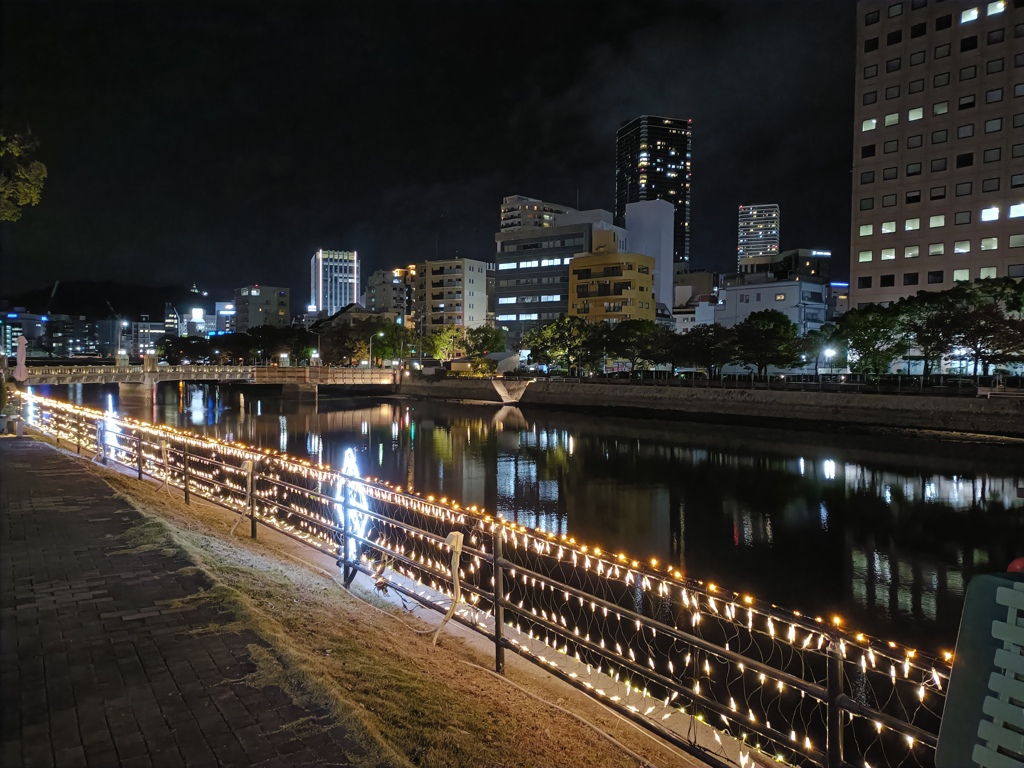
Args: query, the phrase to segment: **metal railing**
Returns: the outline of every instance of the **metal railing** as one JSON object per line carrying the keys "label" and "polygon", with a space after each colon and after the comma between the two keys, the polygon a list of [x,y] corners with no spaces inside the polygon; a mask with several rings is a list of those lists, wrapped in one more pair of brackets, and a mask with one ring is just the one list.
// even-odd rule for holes
{"label": "metal railing", "polygon": [[[698,738],[696,720],[714,727],[712,749],[721,732],[733,736],[742,754],[756,750],[787,763],[804,766],[932,765],[950,666],[913,650],[848,631],[834,622],[810,618],[661,568],[577,544],[573,539],[525,529],[450,500],[405,492],[401,488],[358,478],[351,451],[341,472],[267,451],[214,440],[32,396],[24,407],[26,423],[102,462],[114,462],[182,490],[187,504],[197,495],[249,518],[253,538],[262,524],[336,558],[347,586],[359,572],[369,575],[380,589],[389,589],[442,613],[450,610],[457,577],[462,594],[452,619],[494,642],[496,670],[504,671],[506,650],[521,655],[711,765],[727,764]],[[446,536],[461,532],[464,542],[455,573]]]}

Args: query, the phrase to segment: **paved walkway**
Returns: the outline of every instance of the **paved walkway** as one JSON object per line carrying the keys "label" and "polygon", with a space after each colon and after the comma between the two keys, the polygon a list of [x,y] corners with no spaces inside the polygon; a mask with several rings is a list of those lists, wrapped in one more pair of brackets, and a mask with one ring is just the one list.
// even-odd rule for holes
{"label": "paved walkway", "polygon": [[210,587],[205,575],[184,569],[193,564],[181,556],[152,551],[134,552],[118,537],[145,519],[77,460],[29,438],[1,438],[0,443],[0,683],[3,766],[255,766],[348,765],[343,756],[362,753],[344,729],[335,726],[325,711],[300,707],[276,686],[255,687],[242,679],[256,669],[248,645],[264,645],[252,632],[223,629],[234,617],[210,600],[176,602]]}

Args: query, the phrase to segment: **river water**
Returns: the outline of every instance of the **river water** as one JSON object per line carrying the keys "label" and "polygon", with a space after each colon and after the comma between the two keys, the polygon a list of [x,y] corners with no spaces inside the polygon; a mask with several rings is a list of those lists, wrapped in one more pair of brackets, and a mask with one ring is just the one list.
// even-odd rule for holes
{"label": "river water", "polygon": [[[954,648],[966,585],[973,574],[1003,570],[1012,558],[1024,555],[1024,446],[970,443],[881,432],[775,430],[486,405],[366,398],[301,402],[268,395],[264,388],[160,385],[156,406],[124,405],[128,415],[340,467],[345,449],[357,449],[361,473],[492,512],[527,526],[575,537],[579,542],[677,566],[688,575],[813,615],[841,616],[846,626],[936,654]],[[78,403],[118,407],[116,389],[87,386],[41,389],[44,394]]]}

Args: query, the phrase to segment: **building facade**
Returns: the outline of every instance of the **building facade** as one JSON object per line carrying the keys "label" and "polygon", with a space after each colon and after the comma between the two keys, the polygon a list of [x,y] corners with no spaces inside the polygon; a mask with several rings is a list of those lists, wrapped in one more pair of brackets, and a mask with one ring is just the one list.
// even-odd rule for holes
{"label": "building facade", "polygon": [[619,250],[626,251],[626,231],[613,223],[612,213],[602,210],[589,210],[559,215],[557,224],[551,227],[514,229],[497,232],[496,238],[495,310],[495,324],[506,330],[510,348],[516,348],[525,332],[567,315],[569,309],[569,266],[576,254],[591,252],[593,232],[603,230],[615,233]]}
{"label": "building facade", "polygon": [[406,317],[411,313],[412,295],[412,289],[416,274],[416,265],[410,265],[406,268],[398,268],[390,270],[377,270],[368,277],[365,299],[365,308],[371,312],[394,312]]}
{"label": "building facade", "polygon": [[234,299],[236,333],[246,333],[249,329],[267,325],[278,327],[288,327],[290,323],[289,298],[289,289],[269,286],[252,285],[236,289]]}
{"label": "building facade", "polygon": [[607,230],[594,232],[591,252],[578,254],[572,260],[569,277],[570,315],[580,317],[591,323],[607,322],[612,325],[629,319],[655,320],[656,312],[653,292],[655,259],[651,256],[619,251],[615,233]]}
{"label": "building facade", "polygon": [[851,305],[886,304],[921,290],[945,290],[959,282],[985,278],[1024,277],[1024,5],[1020,1],[908,0],[901,2],[862,1],[858,3],[851,248]]}
{"label": "building facade", "polygon": [[432,335],[445,325],[454,325],[468,329],[484,325],[486,321],[488,299],[487,294],[487,264],[482,261],[467,259],[446,259],[430,261],[417,265],[413,303],[418,330],[424,335]]}
{"label": "building facade", "polygon": [[695,324],[717,323],[725,327],[733,327],[747,319],[752,313],[767,310],[776,310],[786,315],[797,327],[800,335],[819,329],[826,322],[827,308],[827,290],[825,284],[799,279],[750,283],[744,278],[734,282],[726,281],[726,285],[719,289],[718,303],[702,302],[695,309]]}
{"label": "building facade", "polygon": [[500,230],[540,228],[555,226],[559,214],[575,212],[575,209],[520,195],[514,195],[503,198],[501,206],[501,213]]}
{"label": "building facade", "polygon": [[654,258],[654,292],[656,301],[664,303],[670,308],[673,302],[674,262],[674,207],[666,200],[653,200],[626,204],[625,227],[628,232],[629,251]]}
{"label": "building facade", "polygon": [[779,252],[780,242],[780,210],[778,204],[757,204],[753,205],[740,205],[738,216],[738,271],[743,272],[744,259],[755,257],[771,256]]}
{"label": "building facade", "polygon": [[673,204],[675,212],[673,230],[673,258],[675,262],[690,262],[691,163],[692,145],[691,120],[642,115],[621,125],[616,135],[615,178],[615,220],[621,223],[626,215],[626,204],[649,200],[665,200]]}
{"label": "building facade", "polygon": [[315,312],[324,312],[328,315],[332,315],[344,307],[359,301],[359,263],[357,251],[336,251],[320,249],[311,258],[311,292],[310,305],[315,307]]}

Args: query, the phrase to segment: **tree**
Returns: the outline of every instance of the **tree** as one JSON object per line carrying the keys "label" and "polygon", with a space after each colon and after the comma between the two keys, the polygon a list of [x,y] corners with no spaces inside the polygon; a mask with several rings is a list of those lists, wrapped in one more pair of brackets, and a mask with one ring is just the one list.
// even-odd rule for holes
{"label": "tree", "polygon": [[610,329],[607,340],[608,344],[607,351],[614,356],[628,360],[630,364],[630,370],[642,370],[646,363],[652,362],[657,355],[656,342],[659,338],[659,327],[653,320],[629,319],[620,322]]}
{"label": "tree", "polygon": [[[835,324],[827,323],[818,328],[805,333],[801,347],[805,355],[814,362],[816,376],[819,372],[819,365],[823,356],[828,363],[830,368],[844,368],[846,355],[845,342]],[[832,354],[828,354],[830,350]]]}
{"label": "tree", "polygon": [[[987,374],[989,365],[1009,362],[1024,356],[1024,323],[1019,316],[1016,290],[1002,282],[985,280],[969,285],[959,285],[943,293],[949,295],[953,314],[952,325],[952,337],[954,345],[970,351],[973,361],[973,375],[983,374]],[[1014,316],[1007,316],[1008,303]]]}
{"label": "tree", "polygon": [[10,133],[6,131],[0,131],[0,221],[17,221],[21,218],[24,206],[36,206],[40,201],[47,172],[46,165],[32,158],[39,144],[29,130],[24,134]]}
{"label": "tree", "polygon": [[914,347],[918,349],[923,359],[923,378],[931,373],[933,360],[941,368],[941,359],[952,350],[955,342],[954,327],[955,321],[953,316],[954,304],[951,296],[957,289],[939,292],[920,291],[915,295],[902,299],[896,304],[895,309],[898,319],[898,327],[905,337],[908,347]]}
{"label": "tree", "polygon": [[734,329],[724,327],[717,323],[696,326],[681,336],[679,353],[681,358],[697,367],[705,368],[710,379],[721,374],[721,367],[735,359],[736,342]]}
{"label": "tree", "polygon": [[457,357],[459,353],[465,349],[466,341],[465,332],[462,327],[454,325],[444,325],[427,338],[428,346],[431,356],[443,360],[449,360]]}
{"label": "tree", "polygon": [[502,329],[484,324],[468,330],[466,334],[466,350],[468,355],[482,355],[497,352],[504,352],[506,348],[506,334]]}
{"label": "tree", "polygon": [[787,368],[799,362],[800,341],[797,326],[783,313],[777,310],[765,310],[751,313],[745,320],[736,326],[736,352],[738,360],[756,367],[758,375],[764,375],[769,365],[781,368]]}
{"label": "tree", "polygon": [[887,373],[894,359],[906,353],[907,343],[898,326],[898,315],[894,308],[871,305],[865,308],[852,310],[843,315],[840,321],[840,332],[847,342],[851,369],[860,372]]}
{"label": "tree", "polygon": [[602,327],[590,324],[580,317],[568,316],[559,319],[545,326],[529,330],[523,337],[522,347],[531,351],[531,361],[538,363],[562,362],[570,373],[578,372],[581,367],[591,364],[602,358],[603,352]]}

